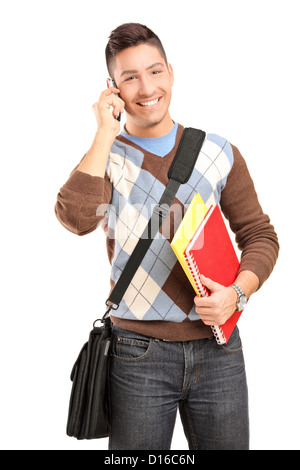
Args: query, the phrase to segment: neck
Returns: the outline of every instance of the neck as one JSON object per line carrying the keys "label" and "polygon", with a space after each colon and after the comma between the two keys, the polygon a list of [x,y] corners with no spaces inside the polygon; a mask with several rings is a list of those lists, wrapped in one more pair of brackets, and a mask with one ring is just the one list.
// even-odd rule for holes
{"label": "neck", "polygon": [[130,134],[138,137],[149,138],[154,138],[161,137],[168,134],[174,127],[174,123],[168,112],[164,119],[160,122],[152,125],[146,126],[140,125],[139,123],[135,122],[127,115],[126,127],[126,131]]}

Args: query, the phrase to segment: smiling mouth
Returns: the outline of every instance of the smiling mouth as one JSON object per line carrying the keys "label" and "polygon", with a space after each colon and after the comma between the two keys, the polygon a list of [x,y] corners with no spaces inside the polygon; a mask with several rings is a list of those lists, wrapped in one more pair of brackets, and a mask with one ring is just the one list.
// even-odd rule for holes
{"label": "smiling mouth", "polygon": [[146,102],[142,102],[136,103],[140,106],[144,108],[148,108],[153,107],[157,105],[161,99],[161,97],[160,97],[155,100],[150,101]]}

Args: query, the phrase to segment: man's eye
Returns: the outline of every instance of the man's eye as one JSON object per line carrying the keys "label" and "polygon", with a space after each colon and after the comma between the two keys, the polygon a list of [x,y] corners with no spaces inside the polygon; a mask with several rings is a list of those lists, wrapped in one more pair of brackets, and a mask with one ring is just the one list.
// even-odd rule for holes
{"label": "man's eye", "polygon": [[157,70],[152,72],[154,73],[152,74],[158,74],[163,73],[161,71]]}
{"label": "man's eye", "polygon": [[135,76],[132,76],[126,79],[126,81],[128,81],[132,80],[136,78]]}

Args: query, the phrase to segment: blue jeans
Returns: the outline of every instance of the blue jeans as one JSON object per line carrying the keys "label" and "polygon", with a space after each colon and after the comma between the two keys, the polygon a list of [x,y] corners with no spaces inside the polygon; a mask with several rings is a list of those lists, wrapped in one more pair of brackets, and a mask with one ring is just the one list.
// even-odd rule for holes
{"label": "blue jeans", "polygon": [[110,372],[111,419],[112,426],[109,446],[110,450],[170,450],[177,411],[179,409],[184,430],[190,449],[195,450],[249,450],[249,440],[248,394],[242,346],[237,327],[226,346],[219,346],[213,338],[182,342],[169,342],[148,337],[113,326]]}

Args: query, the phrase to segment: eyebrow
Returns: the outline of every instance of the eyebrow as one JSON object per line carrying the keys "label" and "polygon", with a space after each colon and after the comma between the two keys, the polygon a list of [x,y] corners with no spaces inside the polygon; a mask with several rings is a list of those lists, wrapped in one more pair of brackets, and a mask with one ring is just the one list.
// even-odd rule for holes
{"label": "eyebrow", "polygon": [[[125,75],[138,73],[138,70],[126,70],[124,71],[123,71],[120,77],[123,77]],[[163,66],[164,68],[164,64],[160,62],[157,62],[148,67],[147,68],[146,70],[151,70],[151,69],[159,66]]]}

